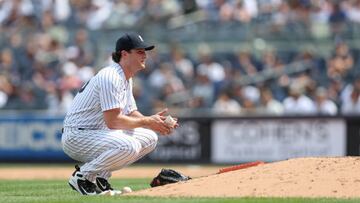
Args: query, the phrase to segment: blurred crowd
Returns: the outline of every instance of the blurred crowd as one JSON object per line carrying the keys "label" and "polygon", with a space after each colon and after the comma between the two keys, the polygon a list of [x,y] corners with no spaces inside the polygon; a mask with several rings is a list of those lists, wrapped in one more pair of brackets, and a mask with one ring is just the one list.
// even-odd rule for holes
{"label": "blurred crowd", "polygon": [[[330,36],[332,50],[330,56],[324,56],[310,50],[293,50],[285,53],[272,49],[267,49],[257,55],[250,50],[219,52],[204,42],[200,42],[195,54],[191,54],[179,44],[168,44],[170,52],[165,53],[159,48],[148,53],[147,69],[134,79],[134,93],[140,110],[148,114],[165,105],[178,114],[201,113],[221,115],[243,115],[258,114],[281,115],[339,115],[360,114],[360,71],[359,50],[354,49],[341,34],[349,23],[360,23],[360,0],[335,1],[325,0],[93,0],[0,0],[0,109],[11,110],[44,110],[54,114],[62,114],[67,111],[77,90],[101,68],[110,62],[110,50],[106,58],[100,58],[104,62],[99,65],[99,46],[91,36],[94,32],[115,29],[121,31],[155,24],[166,25],[174,19],[199,13],[203,22],[215,22],[225,24],[231,22],[246,24],[261,22],[268,22],[272,24],[272,29],[280,29],[295,22],[306,27],[318,36]],[[107,49],[112,50],[115,44],[107,44]],[[219,43],[225,39],[218,38]]]}

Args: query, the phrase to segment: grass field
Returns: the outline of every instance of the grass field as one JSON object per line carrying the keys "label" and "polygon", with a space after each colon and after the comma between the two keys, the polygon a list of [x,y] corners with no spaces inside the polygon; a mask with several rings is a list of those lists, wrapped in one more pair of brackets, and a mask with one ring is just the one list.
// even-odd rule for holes
{"label": "grass field", "polygon": [[[139,197],[126,197],[122,196],[112,197],[97,196],[93,197],[89,196],[83,196],[70,189],[66,180],[29,180],[25,181],[15,180],[0,180],[0,203],[13,203],[17,202],[21,203],[25,202],[42,203],[58,203],[62,202],[67,203],[78,203],[82,202],[87,203],[91,202],[98,203],[103,202],[110,203],[114,202],[129,203],[139,202],[154,203],[167,203],[196,202],[211,202],[216,203],[220,202],[233,203],[237,202],[244,203],[251,203],[255,202],[266,203],[282,203],[293,202],[297,203],[340,202],[360,202],[360,199],[329,199],[323,198],[319,199],[297,198],[161,198]],[[150,179],[117,179],[112,181],[112,183],[115,188],[121,188],[125,186],[130,186],[134,190],[148,188]]]}

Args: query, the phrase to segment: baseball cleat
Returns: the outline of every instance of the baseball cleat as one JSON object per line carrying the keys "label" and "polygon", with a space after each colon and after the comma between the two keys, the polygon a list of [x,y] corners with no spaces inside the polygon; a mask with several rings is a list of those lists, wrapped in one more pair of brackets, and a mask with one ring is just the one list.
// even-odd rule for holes
{"label": "baseball cleat", "polygon": [[80,172],[80,168],[77,166],[75,166],[76,169],[72,175],[69,180],[69,184],[72,189],[84,195],[96,195],[100,193],[102,191],[98,191],[96,185],[88,180],[84,178],[83,174]]}
{"label": "baseball cleat", "polygon": [[97,177],[96,180],[96,184],[97,190],[101,191],[106,194],[107,192],[111,195],[109,196],[119,195],[123,192],[116,190],[113,189],[111,185],[105,178]]}

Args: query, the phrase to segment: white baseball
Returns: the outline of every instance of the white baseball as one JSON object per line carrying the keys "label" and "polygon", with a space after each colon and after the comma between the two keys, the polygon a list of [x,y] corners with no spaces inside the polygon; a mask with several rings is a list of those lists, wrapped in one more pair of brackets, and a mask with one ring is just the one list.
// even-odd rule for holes
{"label": "white baseball", "polygon": [[126,186],[127,187],[123,187],[122,192],[123,194],[127,193],[131,193],[132,191],[132,189],[131,188]]}
{"label": "white baseball", "polygon": [[176,121],[169,115],[168,115],[165,120],[164,122],[169,126],[172,127],[176,124]]}

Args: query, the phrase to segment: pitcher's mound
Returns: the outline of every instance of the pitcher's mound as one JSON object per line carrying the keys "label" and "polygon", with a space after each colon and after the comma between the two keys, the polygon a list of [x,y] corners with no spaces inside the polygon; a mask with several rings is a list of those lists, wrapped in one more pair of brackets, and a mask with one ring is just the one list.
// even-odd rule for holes
{"label": "pitcher's mound", "polygon": [[242,197],[246,196],[257,197],[330,197],[353,198],[360,198],[360,157],[337,157],[335,158],[300,158],[266,164],[254,167],[199,178],[195,178],[189,181],[147,189],[128,194],[128,195],[145,196],[184,197]]}

